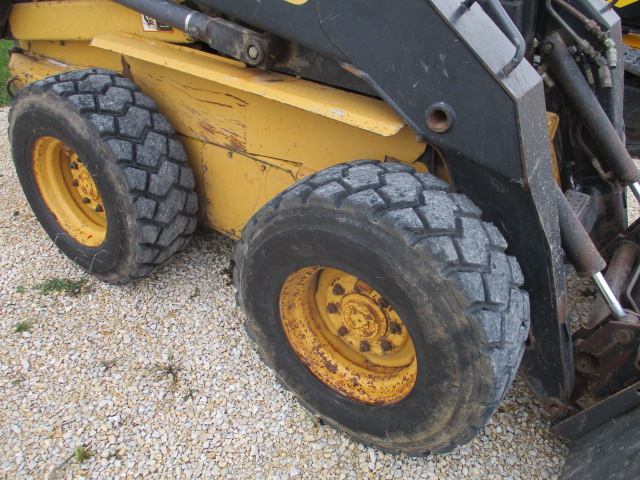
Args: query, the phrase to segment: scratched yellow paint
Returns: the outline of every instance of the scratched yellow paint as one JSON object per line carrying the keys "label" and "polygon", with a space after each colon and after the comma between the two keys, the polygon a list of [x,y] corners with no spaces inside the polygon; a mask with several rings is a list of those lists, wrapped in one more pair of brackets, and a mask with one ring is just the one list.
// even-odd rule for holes
{"label": "scratched yellow paint", "polygon": [[389,107],[383,102],[286,75],[249,68],[244,68],[244,64],[234,61],[219,61],[219,57],[184,47],[157,42],[147,42],[132,36],[111,34],[97,37],[90,44],[96,47],[119,53],[128,57],[144,59],[146,62],[183,72],[187,72],[194,76],[218,83],[222,83],[258,96],[290,105],[333,120],[366,129],[384,136],[395,135],[406,123]]}
{"label": "scratched yellow paint", "polygon": [[[25,54],[13,54],[10,64],[11,73],[18,76],[17,86],[63,71],[97,66],[119,71],[125,70],[143,90],[153,98],[175,127],[185,147],[196,178],[196,187],[202,208],[199,213],[201,222],[237,239],[244,225],[259,208],[284,189],[305,176],[338,163],[367,158],[415,163],[426,147],[417,141],[412,132],[385,102],[286,76],[247,68],[242,63],[168,43],[130,37],[113,41],[75,42],[21,41]],[[414,163],[423,172],[424,164]]]}
{"label": "scratched yellow paint", "polygon": [[287,2],[296,5],[301,5],[307,3],[308,0],[284,0]]}

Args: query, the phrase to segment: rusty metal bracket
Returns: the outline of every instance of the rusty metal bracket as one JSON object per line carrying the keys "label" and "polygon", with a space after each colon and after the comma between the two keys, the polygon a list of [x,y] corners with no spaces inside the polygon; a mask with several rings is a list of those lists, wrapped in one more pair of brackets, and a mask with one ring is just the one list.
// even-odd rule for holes
{"label": "rusty metal bracket", "polygon": [[573,401],[582,408],[586,408],[626,387],[631,383],[640,380],[640,372],[637,368],[637,352],[640,345],[640,325],[615,321],[611,321],[594,330],[585,328],[579,330],[574,334],[573,349],[575,361],[576,377],[576,386],[573,397]]}
{"label": "rusty metal bracket", "polygon": [[[640,313],[631,295],[638,273],[638,271],[632,276],[632,271],[637,261],[639,245],[629,241],[625,241],[619,243],[609,263],[605,277],[614,295],[620,299],[621,303],[631,306],[636,313]],[[587,322],[587,327],[591,329],[603,321],[610,315],[610,311],[603,297],[599,294],[593,306]],[[632,316],[627,315],[627,320],[631,323],[635,323]]]}

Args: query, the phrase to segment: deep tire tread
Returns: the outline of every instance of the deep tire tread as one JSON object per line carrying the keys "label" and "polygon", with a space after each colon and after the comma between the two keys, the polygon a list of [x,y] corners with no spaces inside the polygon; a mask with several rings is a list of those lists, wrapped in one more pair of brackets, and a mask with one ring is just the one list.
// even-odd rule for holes
{"label": "deep tire tread", "polygon": [[[489,420],[498,407],[512,381],[523,352],[529,324],[528,294],[519,289],[524,280],[516,259],[505,254],[506,242],[496,227],[481,220],[481,210],[463,194],[451,194],[446,183],[430,174],[417,173],[407,165],[367,160],[334,166],[306,178],[290,187],[266,205],[245,228],[243,237],[250,238],[255,227],[285,205],[288,209],[316,204],[336,210],[357,211],[371,222],[388,231],[395,230],[417,255],[429,254],[434,260],[442,278],[447,278],[456,285],[466,298],[467,305],[465,312],[474,319],[486,343],[480,350],[491,366],[489,374],[483,380],[481,402],[468,405],[474,410],[469,416],[469,429],[431,453],[444,453],[472,439]],[[246,247],[245,240],[239,240],[235,252],[234,283],[238,292],[237,299],[242,308],[240,281],[242,260]],[[413,455],[425,455],[424,448],[408,446],[398,449],[382,447],[385,451],[395,453],[404,452]],[[439,196],[444,198],[436,213],[432,199]],[[429,220],[429,215],[437,214],[442,217]],[[475,255],[471,261],[465,261],[472,251]]]}
{"label": "deep tire tread", "polygon": [[[173,137],[175,132],[152,99],[141,92],[139,87],[132,81],[115,72],[101,69],[89,69],[69,72],[46,78],[28,85],[18,94],[18,98],[31,92],[59,96],[96,128],[100,138],[114,153],[117,167],[121,170],[127,182],[132,204],[136,204],[141,198],[155,202],[154,215],[150,218],[135,207],[136,221],[141,229],[150,226],[160,229],[155,242],[139,242],[136,262],[131,271],[114,283],[125,283],[143,276],[160,267],[174,254],[186,247],[195,229],[197,209],[197,202],[192,174],[186,162],[186,155],[182,146]],[[153,149],[152,156],[160,159],[154,164],[148,164],[140,150],[141,146]],[[185,228],[180,231],[170,232],[171,239],[158,242],[178,222],[184,223]],[[160,193],[151,193],[155,179],[164,183]],[[136,116],[147,120],[142,129],[139,122],[130,121]],[[165,222],[154,219],[159,211],[164,211]],[[144,187],[139,172],[145,172]]]}

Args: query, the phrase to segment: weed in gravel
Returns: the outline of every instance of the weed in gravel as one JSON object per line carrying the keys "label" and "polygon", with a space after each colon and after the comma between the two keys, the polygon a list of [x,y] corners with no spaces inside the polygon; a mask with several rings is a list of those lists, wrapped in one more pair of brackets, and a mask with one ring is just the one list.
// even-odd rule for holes
{"label": "weed in gravel", "polygon": [[311,422],[314,428],[319,428],[324,426],[326,424],[325,423],[321,417],[315,416],[311,419]]}
{"label": "weed in gravel", "polygon": [[74,452],[74,459],[80,463],[83,463],[88,460],[92,458],[94,455],[92,451],[87,447],[83,446],[77,446]]}
{"label": "weed in gravel", "polygon": [[119,358],[112,358],[110,359],[104,359],[100,361],[100,363],[103,367],[105,372],[111,369],[117,363],[118,359]]}
{"label": "weed in gravel", "polygon": [[179,374],[182,368],[174,362],[173,354],[170,354],[168,358],[167,362],[158,362],[148,370],[153,376],[156,381],[161,381],[167,379],[169,382],[172,392],[176,392],[179,380]]}
{"label": "weed in gravel", "polygon": [[32,287],[32,290],[35,290],[44,295],[51,293],[62,293],[75,296],[81,294],[86,280],[77,280],[63,279],[52,277]]}
{"label": "weed in gravel", "polygon": [[25,321],[22,321],[16,324],[15,327],[15,333],[20,333],[30,331],[30,330],[33,325],[33,321],[29,320]]}
{"label": "weed in gravel", "polygon": [[122,460],[123,456],[122,452],[120,451],[116,451],[109,453],[106,458],[108,460],[114,459],[117,460]]}
{"label": "weed in gravel", "polygon": [[221,270],[220,274],[224,277],[226,277],[225,280],[225,285],[228,286],[232,286],[233,284],[233,273],[235,265],[235,261],[231,259],[229,266],[226,268]]}
{"label": "weed in gravel", "polygon": [[184,396],[183,399],[183,401],[194,400],[194,394],[197,393],[197,390],[192,388],[190,388]]}
{"label": "weed in gravel", "polygon": [[11,381],[11,383],[13,386],[17,386],[21,384],[23,380],[21,379],[15,379]]}
{"label": "weed in gravel", "polygon": [[196,286],[192,294],[189,295],[189,300],[193,300],[197,297],[198,297],[200,293],[199,289],[200,288]]}
{"label": "weed in gravel", "polygon": [[26,293],[26,287],[23,285],[18,285],[16,288],[16,293],[22,294]]}

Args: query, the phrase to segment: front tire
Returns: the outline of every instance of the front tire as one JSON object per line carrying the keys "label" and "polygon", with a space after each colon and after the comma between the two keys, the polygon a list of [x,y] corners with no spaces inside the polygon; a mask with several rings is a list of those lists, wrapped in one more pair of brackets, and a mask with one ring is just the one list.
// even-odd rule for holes
{"label": "front tire", "polygon": [[361,442],[389,451],[418,455],[446,452],[471,439],[486,424],[507,391],[520,361],[529,323],[528,295],[517,287],[524,281],[515,259],[505,254],[506,242],[495,227],[480,220],[480,212],[466,196],[448,193],[447,185],[431,175],[417,173],[408,166],[366,161],[332,167],[307,178],[282,193],[259,211],[246,227],[237,248],[234,280],[247,316],[247,328],[265,362],[274,369],[279,379],[308,409]]}
{"label": "front tire", "polygon": [[182,146],[174,137],[174,130],[153,101],[131,81],[112,71],[92,69],[63,73],[28,85],[16,96],[9,116],[10,128],[9,134],[16,171],[28,201],[44,229],[58,247],[77,264],[102,280],[112,283],[126,283],[147,274],[162,265],[187,244],[196,226],[197,197],[194,191],[194,178]]}

